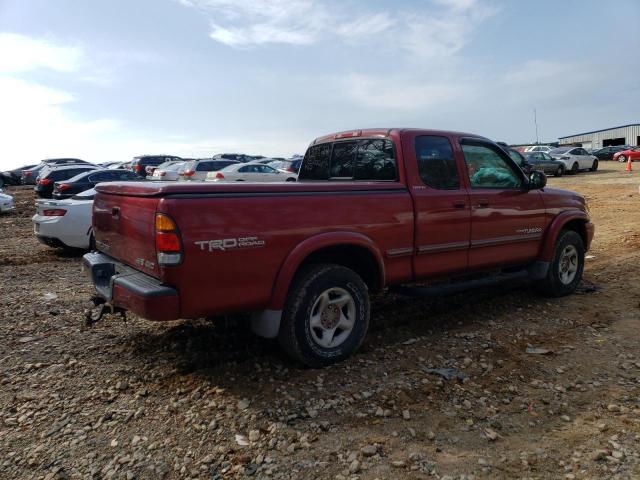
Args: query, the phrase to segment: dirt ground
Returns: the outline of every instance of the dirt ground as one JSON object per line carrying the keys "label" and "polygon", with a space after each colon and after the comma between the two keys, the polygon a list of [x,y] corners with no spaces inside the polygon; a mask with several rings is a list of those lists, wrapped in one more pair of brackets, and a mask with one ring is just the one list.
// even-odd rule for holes
{"label": "dirt ground", "polygon": [[[526,285],[509,285],[438,300],[408,298],[389,294],[376,299],[372,309],[372,328],[362,350],[349,361],[323,370],[304,370],[292,365],[275,343],[250,336],[244,318],[209,321],[153,323],[130,316],[126,324],[114,316],[90,328],[83,327],[83,313],[93,289],[80,271],[80,254],[65,254],[39,244],[32,234],[33,191],[25,187],[5,189],[16,197],[17,213],[0,216],[0,479],[80,478],[194,478],[401,479],[559,478],[563,479],[640,478],[640,203],[638,166],[631,175],[614,162],[601,162],[600,171],[549,179],[550,186],[576,190],[587,197],[597,232],[578,294],[559,299],[542,298]],[[454,368],[469,376],[463,380],[446,380],[426,370],[431,368]],[[548,354],[527,353],[528,346],[549,350]]]}

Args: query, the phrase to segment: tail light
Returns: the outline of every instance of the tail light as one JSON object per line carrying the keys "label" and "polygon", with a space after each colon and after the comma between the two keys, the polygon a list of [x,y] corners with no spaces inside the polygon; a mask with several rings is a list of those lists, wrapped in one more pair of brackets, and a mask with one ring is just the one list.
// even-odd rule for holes
{"label": "tail light", "polygon": [[217,172],[215,178],[217,179],[221,179],[221,180],[225,179],[225,178],[223,174],[219,172]]}
{"label": "tail light", "polygon": [[51,180],[47,178],[43,178],[45,179],[41,179],[37,180],[37,183],[40,185],[46,186],[50,184],[51,182]]}
{"label": "tail light", "polygon": [[179,265],[182,261],[182,244],[177,226],[172,218],[165,214],[160,213],[156,213],[155,218],[155,240],[158,265]]}
{"label": "tail light", "polygon": [[166,172],[164,171],[160,171],[159,174],[160,177],[166,176]]}
{"label": "tail light", "polygon": [[194,175],[195,173],[195,171],[193,170],[185,170],[182,174],[182,175],[190,177]]}
{"label": "tail light", "polygon": [[33,172],[31,171],[23,171],[22,173],[25,177],[29,177],[32,176]]}
{"label": "tail light", "polygon": [[43,212],[43,216],[51,217],[54,216],[63,216],[68,212],[64,209],[45,209]]}
{"label": "tail light", "polygon": [[142,166],[138,164],[133,167],[134,172],[139,173],[142,171]]}
{"label": "tail light", "polygon": [[71,188],[71,185],[62,183],[62,184],[57,185],[56,188],[57,191],[63,191],[68,189]]}

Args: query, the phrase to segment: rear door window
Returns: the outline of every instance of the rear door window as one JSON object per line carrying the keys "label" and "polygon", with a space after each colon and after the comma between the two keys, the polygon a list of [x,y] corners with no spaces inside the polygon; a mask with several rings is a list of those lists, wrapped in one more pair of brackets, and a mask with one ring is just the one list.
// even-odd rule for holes
{"label": "rear door window", "polygon": [[460,181],[458,171],[451,144],[447,137],[433,135],[416,137],[415,144],[415,150],[419,173],[424,184],[436,189],[451,190],[460,188]]}
{"label": "rear door window", "polygon": [[[393,143],[386,139],[364,139],[355,141],[342,141],[311,146],[307,151],[300,167],[299,176],[300,180],[325,180],[330,179],[372,181],[390,181],[397,180],[397,169]],[[291,165],[295,170],[295,162]]]}

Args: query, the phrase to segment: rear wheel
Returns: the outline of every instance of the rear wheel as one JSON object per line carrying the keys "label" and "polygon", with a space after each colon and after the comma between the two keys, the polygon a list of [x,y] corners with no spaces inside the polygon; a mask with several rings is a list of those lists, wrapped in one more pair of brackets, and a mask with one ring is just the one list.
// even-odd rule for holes
{"label": "rear wheel", "polygon": [[594,160],[592,166],[590,170],[593,172],[593,171],[597,171],[598,167],[598,159]]}
{"label": "rear wheel", "polygon": [[618,161],[621,163],[625,163],[627,160],[625,155],[621,155],[618,157]]}
{"label": "rear wheel", "polygon": [[287,177],[286,182],[295,182],[296,180],[295,178],[291,177],[289,178],[288,179]]}
{"label": "rear wheel", "polygon": [[563,176],[564,172],[564,167],[559,165],[555,173],[554,172],[554,176],[559,177]]}
{"label": "rear wheel", "polygon": [[362,343],[368,329],[370,308],[367,288],[360,276],[350,269],[336,264],[314,264],[305,268],[295,278],[287,299],[278,336],[280,344],[291,357],[305,365],[314,368],[326,366],[343,360],[355,353]]}
{"label": "rear wheel", "polygon": [[575,162],[572,166],[571,173],[574,175],[578,174],[579,170],[579,166],[577,162]]}
{"label": "rear wheel", "polygon": [[559,297],[573,293],[580,282],[582,277],[584,266],[584,245],[582,239],[579,234],[574,231],[568,230],[563,230],[560,234],[556,242],[554,253],[547,275],[544,279],[537,281],[535,285],[538,290],[547,295],[555,297]]}

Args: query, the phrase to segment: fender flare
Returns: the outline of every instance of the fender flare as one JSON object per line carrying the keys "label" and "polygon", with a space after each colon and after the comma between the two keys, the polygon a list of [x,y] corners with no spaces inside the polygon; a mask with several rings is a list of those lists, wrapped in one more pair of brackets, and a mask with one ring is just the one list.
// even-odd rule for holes
{"label": "fender flare", "polygon": [[364,248],[371,253],[377,264],[379,272],[379,286],[385,285],[385,269],[382,254],[374,242],[368,237],[358,232],[339,231],[319,234],[306,239],[297,245],[287,256],[279,270],[273,285],[270,304],[268,308],[274,310],[282,310],[292,281],[301,264],[312,254],[327,247],[352,246]]}
{"label": "fender flare", "polygon": [[586,223],[590,221],[589,216],[585,212],[577,210],[563,212],[556,216],[550,225],[547,229],[547,233],[538,259],[545,262],[552,262],[556,241],[559,234],[563,227],[569,222],[575,220],[579,220]]}

